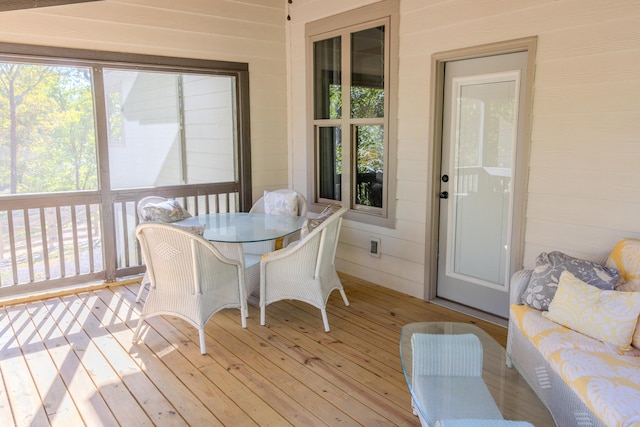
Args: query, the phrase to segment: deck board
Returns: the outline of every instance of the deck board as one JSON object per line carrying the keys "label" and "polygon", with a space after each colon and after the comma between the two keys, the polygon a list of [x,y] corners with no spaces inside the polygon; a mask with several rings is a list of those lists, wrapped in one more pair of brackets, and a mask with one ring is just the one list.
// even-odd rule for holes
{"label": "deck board", "polygon": [[[0,418],[3,426],[61,425],[116,426],[150,425],[167,426],[200,425],[223,426],[420,426],[410,407],[410,396],[403,377],[399,354],[399,333],[403,324],[421,321],[459,321],[477,324],[504,345],[506,329],[346,275],[341,276],[351,305],[346,307],[337,291],[331,295],[327,309],[331,332],[324,332],[319,309],[297,301],[282,301],[267,306],[266,326],[259,325],[259,311],[254,300],[250,306],[246,329],[241,328],[239,310],[225,310],[213,316],[205,328],[207,355],[200,355],[198,332],[184,320],[169,316],[150,317],[142,331],[142,340],[135,344],[131,341],[143,305],[135,302],[138,285],[119,286],[0,308]],[[536,418],[540,411],[532,404],[530,422],[548,426],[548,417]]]}

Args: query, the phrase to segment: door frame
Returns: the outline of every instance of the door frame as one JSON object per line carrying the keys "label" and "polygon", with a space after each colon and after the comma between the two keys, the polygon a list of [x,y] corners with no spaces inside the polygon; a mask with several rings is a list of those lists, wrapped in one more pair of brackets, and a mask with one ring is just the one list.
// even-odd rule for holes
{"label": "door frame", "polygon": [[445,64],[452,61],[485,57],[508,53],[527,52],[527,72],[525,76],[525,91],[521,96],[523,100],[523,119],[519,125],[522,130],[522,141],[518,148],[515,164],[516,170],[525,171],[516,174],[514,182],[514,202],[513,206],[512,241],[520,242],[517,246],[511,248],[515,271],[523,267],[525,220],[527,196],[528,169],[530,153],[531,120],[533,101],[533,88],[537,37],[533,36],[524,38],[478,46],[458,49],[433,54],[431,60],[431,74],[430,127],[432,131],[430,141],[431,169],[432,173],[427,177],[427,190],[425,254],[425,278],[424,299],[428,301],[436,298],[438,265],[440,186],[443,122],[444,76]]}

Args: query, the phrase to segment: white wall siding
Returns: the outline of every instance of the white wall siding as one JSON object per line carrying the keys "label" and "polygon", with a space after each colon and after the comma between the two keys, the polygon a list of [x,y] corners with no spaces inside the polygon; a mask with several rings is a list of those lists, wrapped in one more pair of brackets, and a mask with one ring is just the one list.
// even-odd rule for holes
{"label": "white wall siding", "polygon": [[[427,217],[431,204],[439,202],[432,193],[431,108],[432,54],[526,37],[537,36],[526,222],[524,264],[531,267],[538,252],[557,249],[582,257],[607,253],[620,237],[640,237],[640,25],[640,3],[636,0],[481,0],[400,0],[400,41],[397,126],[397,159],[395,227],[389,229],[345,220],[337,261],[339,270],[421,298],[425,295],[427,271],[426,248],[434,239]],[[10,42],[242,62],[250,63],[252,161],[254,201],[264,190],[290,186],[306,195],[308,154],[305,23],[376,2],[371,0],[282,0],[108,0],[77,5],[0,13],[0,42]],[[369,237],[381,237],[381,258],[368,255]]]}
{"label": "white wall siding", "polygon": [[[99,50],[249,63],[251,102],[251,118],[253,189],[254,200],[261,196],[264,188],[288,187],[288,179],[286,110],[287,112],[285,44],[285,0],[236,1],[228,0],[106,0],[81,4],[0,13],[0,42],[46,45],[61,47]],[[279,153],[278,158],[267,161],[265,153]]]}
{"label": "white wall siding", "polygon": [[[432,173],[430,111],[431,93],[431,57],[436,53],[533,36],[538,38],[531,137],[531,150],[526,221],[524,265],[532,266],[539,251],[560,250],[584,257],[608,253],[617,240],[625,236],[640,237],[640,65],[640,3],[633,0],[602,1],[596,0],[531,0],[518,2],[461,0],[401,0],[398,114],[397,212],[395,229],[388,229],[345,221],[338,257],[338,267],[345,272],[420,297],[425,296],[425,279],[431,272],[426,271],[425,248],[433,239],[427,212],[431,203]],[[305,120],[306,90],[300,77],[304,72],[304,23],[343,12],[347,3],[340,0],[296,0],[292,8],[290,61],[292,101],[291,122],[294,157],[306,155]],[[382,257],[377,259],[368,255],[369,236],[381,237]],[[294,173],[294,186],[304,187],[307,177]],[[375,2],[355,1],[352,8]]]}

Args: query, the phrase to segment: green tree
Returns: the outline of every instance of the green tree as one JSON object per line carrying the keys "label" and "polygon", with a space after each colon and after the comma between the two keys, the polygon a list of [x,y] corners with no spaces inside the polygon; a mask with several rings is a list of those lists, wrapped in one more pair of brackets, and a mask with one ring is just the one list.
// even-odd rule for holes
{"label": "green tree", "polygon": [[27,64],[0,63],[0,106],[5,106],[0,123],[10,123],[10,138],[3,137],[0,141],[7,140],[10,147],[11,157],[8,167],[0,165],[0,182],[10,181],[10,193],[31,193],[93,189],[97,188],[96,145],[90,70],[68,67],[55,67]]}
{"label": "green tree", "polygon": [[18,188],[18,150],[22,147],[19,128],[19,111],[30,94],[36,90],[51,74],[49,67],[44,67],[25,64],[9,63],[0,63],[0,93],[9,107],[4,109],[8,114],[9,136],[8,134],[9,155],[10,159],[8,168],[10,176],[10,193],[15,194]]}

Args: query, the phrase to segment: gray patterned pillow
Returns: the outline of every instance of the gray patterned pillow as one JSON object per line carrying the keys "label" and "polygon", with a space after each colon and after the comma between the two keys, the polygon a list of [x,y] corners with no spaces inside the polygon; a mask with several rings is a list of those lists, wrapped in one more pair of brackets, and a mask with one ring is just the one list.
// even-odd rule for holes
{"label": "gray patterned pillow", "polygon": [[307,218],[304,223],[301,229],[301,237],[306,237],[310,233],[334,213],[339,210],[339,207],[333,205],[329,205],[315,218]]}
{"label": "gray patterned pillow", "polygon": [[142,208],[142,215],[144,220],[148,222],[155,222],[170,223],[182,220],[191,217],[191,214],[183,208],[177,200],[173,199],[170,199],[159,203],[152,203],[147,205]]}
{"label": "gray patterned pillow", "polygon": [[561,273],[566,270],[582,281],[603,290],[612,290],[619,279],[619,272],[615,269],[606,267],[593,262],[575,258],[560,252],[555,251],[548,253],[542,252],[536,259],[536,266],[532,273],[530,280],[521,297],[521,302],[533,308],[540,310],[547,310],[556,292]]}
{"label": "gray patterned pillow", "polygon": [[173,226],[184,230],[198,235],[203,237],[206,227],[206,225],[198,225],[200,226],[192,225],[194,226],[187,225],[182,225],[170,224]]}

